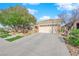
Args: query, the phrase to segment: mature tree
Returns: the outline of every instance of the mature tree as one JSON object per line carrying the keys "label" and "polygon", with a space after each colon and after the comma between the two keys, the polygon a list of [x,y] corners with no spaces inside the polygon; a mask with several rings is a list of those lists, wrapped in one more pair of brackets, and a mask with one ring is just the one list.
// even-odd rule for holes
{"label": "mature tree", "polygon": [[62,21],[64,24],[71,23],[67,26],[68,28],[69,31],[72,27],[75,21],[79,19],[79,8],[77,8],[69,12],[65,12],[67,11],[61,13],[61,14],[58,15],[61,20],[62,18]]}
{"label": "mature tree", "polygon": [[65,18],[66,20],[67,14],[64,12],[62,12],[62,13],[57,16],[62,20],[62,23],[66,24]]}
{"label": "mature tree", "polygon": [[1,10],[0,15],[0,22],[3,26],[7,26],[11,27],[11,28],[16,30],[17,32],[18,30],[19,29],[25,31],[23,30],[31,28],[31,26],[32,26],[36,23],[36,19],[33,15],[29,14],[27,9],[23,7],[19,6],[15,6],[17,7],[11,7],[7,9],[3,10]]}

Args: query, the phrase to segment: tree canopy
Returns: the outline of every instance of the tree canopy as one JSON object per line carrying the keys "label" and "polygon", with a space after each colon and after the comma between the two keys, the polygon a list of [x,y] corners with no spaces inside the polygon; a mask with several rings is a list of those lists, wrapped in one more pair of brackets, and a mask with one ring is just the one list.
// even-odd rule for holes
{"label": "tree canopy", "polygon": [[11,7],[0,11],[0,24],[2,24],[4,26],[8,26],[14,29],[19,30],[15,28],[17,28],[24,29],[28,27],[32,27],[30,26],[33,25],[36,23],[36,19],[33,15],[29,13],[27,9],[21,6],[14,6],[16,7]]}

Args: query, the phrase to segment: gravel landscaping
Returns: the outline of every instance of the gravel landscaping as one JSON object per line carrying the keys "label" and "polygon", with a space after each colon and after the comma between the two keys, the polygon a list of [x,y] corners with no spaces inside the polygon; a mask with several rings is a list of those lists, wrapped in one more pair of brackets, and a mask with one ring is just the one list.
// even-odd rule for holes
{"label": "gravel landscaping", "polygon": [[79,47],[72,46],[68,44],[67,45],[67,46],[71,55],[71,56],[75,56],[79,55]]}

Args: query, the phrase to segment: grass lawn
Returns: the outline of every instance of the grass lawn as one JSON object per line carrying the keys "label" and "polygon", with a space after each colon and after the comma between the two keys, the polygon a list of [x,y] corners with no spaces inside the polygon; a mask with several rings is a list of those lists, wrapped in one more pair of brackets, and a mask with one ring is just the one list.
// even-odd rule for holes
{"label": "grass lawn", "polygon": [[11,35],[7,33],[8,34],[1,34],[0,36],[1,38],[5,38],[9,36],[11,36]]}
{"label": "grass lawn", "polygon": [[1,38],[5,38],[12,35],[8,34],[10,33],[4,30],[5,29],[0,29],[0,36]]}
{"label": "grass lawn", "polygon": [[10,42],[14,41],[21,38],[23,36],[17,36],[12,38],[6,39],[6,40]]}
{"label": "grass lawn", "polygon": [[0,36],[1,38],[5,38],[9,36],[12,36],[7,32],[0,32]]}

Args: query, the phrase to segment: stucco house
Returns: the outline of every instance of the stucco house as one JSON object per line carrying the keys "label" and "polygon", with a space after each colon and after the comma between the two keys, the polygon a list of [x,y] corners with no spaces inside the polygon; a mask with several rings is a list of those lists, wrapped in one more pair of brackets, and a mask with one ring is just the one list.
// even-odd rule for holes
{"label": "stucco house", "polygon": [[43,33],[58,33],[61,28],[61,24],[60,26],[61,20],[59,19],[47,19],[49,20],[44,20],[37,23],[38,32]]}
{"label": "stucco house", "polygon": [[64,28],[65,28],[69,30],[70,29],[74,29],[72,28],[77,29],[79,29],[79,20],[75,20],[71,22],[70,22],[63,26],[61,27]]}
{"label": "stucco house", "polygon": [[76,21],[72,23],[74,23],[73,26],[74,28],[79,29],[79,20],[74,20]]}

